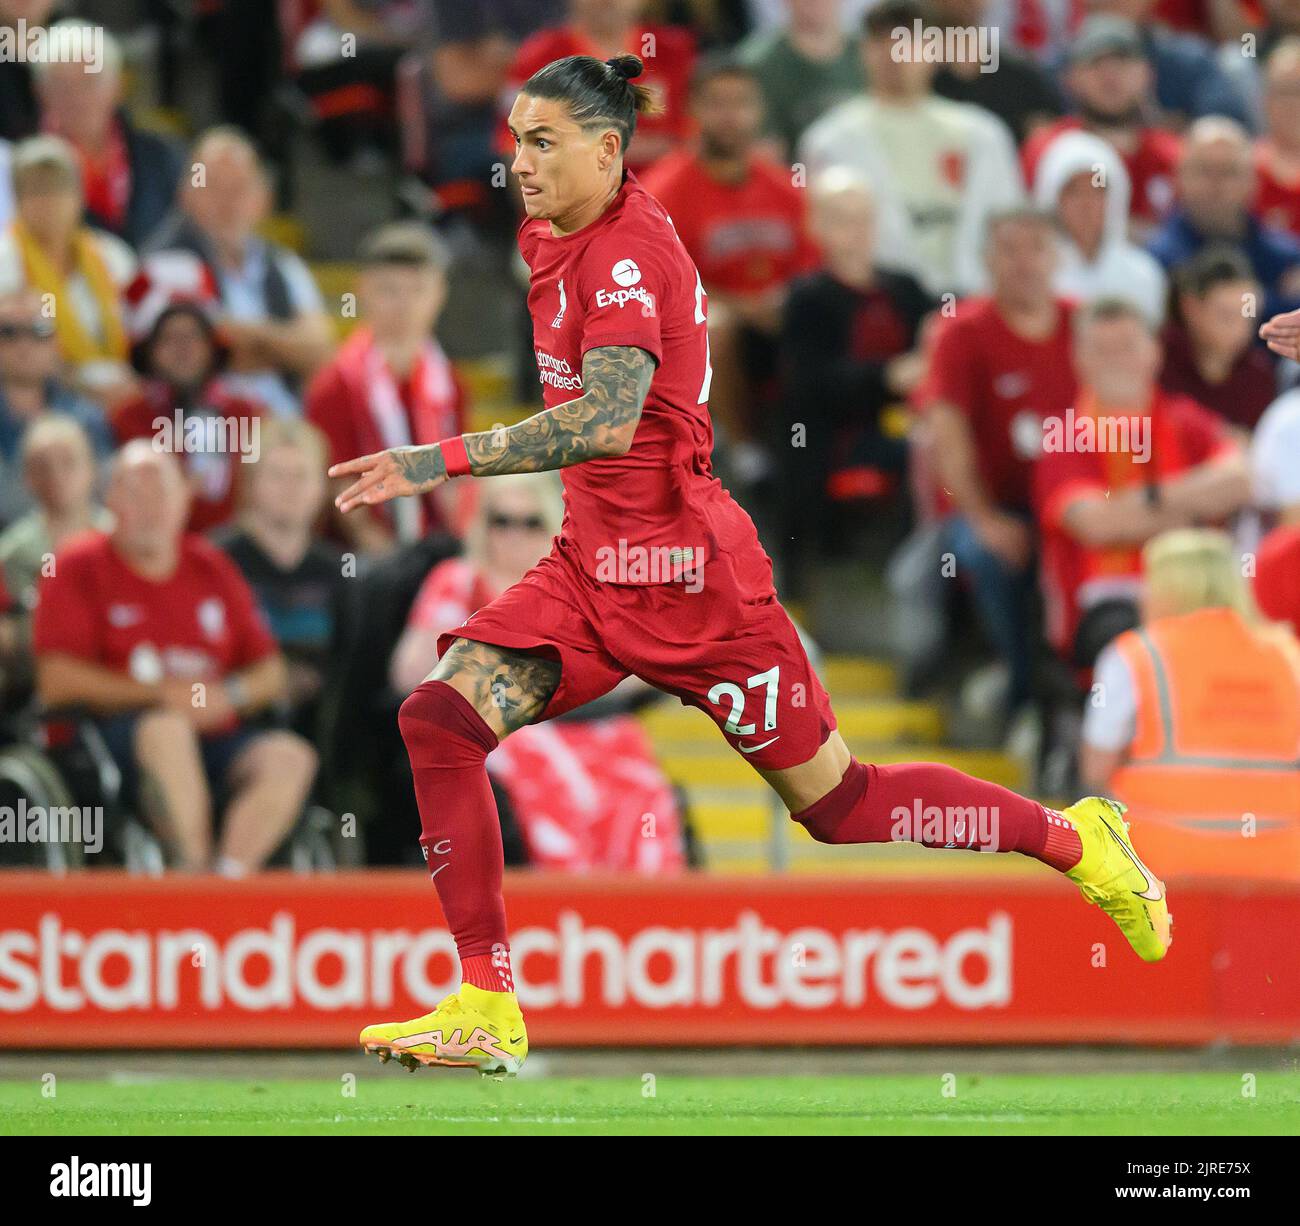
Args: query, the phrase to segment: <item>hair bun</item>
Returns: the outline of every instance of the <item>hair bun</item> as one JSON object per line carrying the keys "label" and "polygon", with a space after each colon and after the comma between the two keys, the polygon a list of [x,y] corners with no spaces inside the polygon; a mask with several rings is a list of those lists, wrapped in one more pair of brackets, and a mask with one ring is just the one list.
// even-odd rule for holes
{"label": "hair bun", "polygon": [[621,54],[605,61],[606,65],[624,80],[631,80],[641,75],[644,67],[639,57],[631,54]]}

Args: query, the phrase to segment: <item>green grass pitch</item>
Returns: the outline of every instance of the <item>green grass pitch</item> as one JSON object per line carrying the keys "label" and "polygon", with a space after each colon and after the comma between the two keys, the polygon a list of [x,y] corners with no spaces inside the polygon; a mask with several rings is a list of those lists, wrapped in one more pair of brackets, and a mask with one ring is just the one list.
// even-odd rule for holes
{"label": "green grass pitch", "polygon": [[54,1098],[44,1098],[40,1080],[0,1082],[0,1134],[666,1134],[1125,1134],[1174,1135],[1231,1134],[1295,1134],[1300,1131],[1300,1076],[1262,1071],[1252,1085],[1233,1072],[1031,1075],[816,1076],[539,1078],[498,1082],[459,1072],[403,1072],[395,1068],[354,1080],[184,1080],[77,1081],[61,1075]]}

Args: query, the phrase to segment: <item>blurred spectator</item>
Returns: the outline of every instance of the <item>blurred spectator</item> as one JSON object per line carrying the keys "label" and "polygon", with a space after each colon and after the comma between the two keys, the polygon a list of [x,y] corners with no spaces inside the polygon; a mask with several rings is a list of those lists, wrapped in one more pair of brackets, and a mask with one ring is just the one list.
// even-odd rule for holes
{"label": "blurred spectator", "polygon": [[[770,33],[784,28],[790,20],[790,6],[795,0],[739,0],[747,19],[747,27],[751,32],[759,34]],[[865,11],[872,6],[874,0],[839,0],[837,6],[837,16],[840,28],[846,32],[859,30]]]}
{"label": "blurred spectator", "polygon": [[[447,250],[431,231],[416,223],[395,223],[371,233],[360,249],[361,274],[358,285],[359,326],[311,383],[306,398],[307,415],[329,440],[330,464],[398,446],[427,445],[465,430],[467,411],[465,392],[432,332],[446,298]],[[423,499],[402,499],[369,509],[369,514],[341,516],[331,507],[336,534],[359,551],[381,552],[453,524],[456,493],[446,484]]]}
{"label": "blurred spectator", "polygon": [[[680,870],[685,862],[681,819],[670,782],[663,776],[647,733],[619,702],[619,698],[649,691],[645,684],[629,677],[615,692],[563,719],[518,729],[488,756],[488,770],[506,791],[525,843],[530,866],[580,872],[602,869],[654,874]],[[564,514],[558,483],[552,474],[502,476],[485,483],[466,540],[466,557],[447,560],[435,567],[422,585],[392,659],[391,684],[404,696],[426,679],[437,661],[439,638],[521,579],[544,556]],[[644,818],[653,815],[649,834]]]}
{"label": "blurred spectator", "polygon": [[[90,712],[123,775],[126,801],[153,825],[176,866],[187,871],[214,870],[234,877],[259,868],[293,828],[317,770],[315,750],[292,732],[253,730],[243,720],[283,697],[286,667],[255,605],[253,595],[232,562],[203,538],[184,533],[189,493],[177,461],[142,441],[133,441],[115,458],[106,501],[115,521],[111,534],[90,533],[67,543],[39,587],[33,631],[38,695],[48,710],[74,708]],[[213,835],[213,810],[221,812],[219,837]]]}
{"label": "blurred spectator", "polygon": [[1038,162],[1055,139],[1064,132],[1081,129],[1093,133],[1111,144],[1124,162],[1131,188],[1129,211],[1135,234],[1141,234],[1163,218],[1172,207],[1179,140],[1172,132],[1151,122],[1150,103],[1153,73],[1137,26],[1120,18],[1101,16],[1088,19],[1070,45],[1063,80],[1076,113],[1036,132],[1025,144],[1023,155],[1026,178],[1035,181]]}
{"label": "blurred spectator", "polygon": [[[638,174],[683,142],[689,133],[688,92],[696,54],[695,41],[689,30],[680,27],[647,25],[639,19],[644,0],[567,0],[567,23],[535,33],[521,45],[507,76],[505,111],[528,79],[548,63],[572,55],[589,55],[603,61],[619,54],[632,53],[643,59],[643,75],[636,80],[656,93],[661,112],[638,118],[635,135],[625,159],[626,166]],[[499,147],[508,162],[515,145],[502,117],[499,133]]]}
{"label": "blurred spectator", "polygon": [[109,421],[119,444],[136,438],[153,440],[155,446],[178,454],[191,488],[189,531],[202,533],[231,519],[237,504],[242,475],[256,454],[264,409],[254,401],[230,391],[221,378],[229,356],[228,346],[213,321],[209,298],[175,296],[142,306],[132,358],[145,381],[137,392],[115,408]]}
{"label": "blurred spectator", "polygon": [[0,568],[4,586],[16,604],[15,643],[19,648],[14,665],[5,670],[8,689],[29,689],[32,677],[30,611],[34,607],[36,587],[41,576],[50,571],[54,554],[69,538],[94,527],[106,531],[112,523],[95,501],[96,465],[90,439],[76,420],[64,414],[50,413],[39,418],[27,432],[22,449],[22,472],[35,504],[33,509],[0,533]]}
{"label": "blurred spectator", "polygon": [[[483,0],[468,6],[461,0],[431,0],[435,16],[432,50],[404,58],[398,69],[398,102],[403,167],[432,189],[428,200],[420,203],[437,218],[461,210],[480,216],[500,199],[502,192],[490,189],[493,167],[503,160],[498,148],[500,107],[510,69],[521,43],[530,35],[561,20],[565,0]],[[514,206],[502,200],[501,214],[514,219]]]}
{"label": "blurred spectator", "polygon": [[1267,524],[1275,525],[1259,545],[1256,558],[1255,595],[1266,616],[1289,623],[1300,637],[1300,390],[1292,390],[1279,397],[1258,422],[1252,441],[1251,462],[1255,506],[1265,515]]}
{"label": "blurred spectator", "polygon": [[[1052,280],[1056,253],[1052,221],[1037,211],[1025,209],[1000,215],[991,221],[985,250],[992,283],[991,297],[957,303],[956,314],[938,325],[929,371],[915,398],[923,411],[922,458],[937,488],[940,519],[905,547],[916,561],[908,566],[906,552],[894,564],[895,588],[902,597],[900,651],[912,673],[924,675],[942,649],[942,639],[933,629],[944,603],[946,581],[954,576],[970,588],[984,629],[1008,672],[1007,716],[1014,714],[1030,697],[1033,644],[1027,609],[1032,590],[1034,543],[1031,516],[1032,474],[1042,448],[1042,419],[1065,409],[1073,400],[1070,303],[1054,294]],[[955,567],[945,570],[940,558],[950,554]],[[910,572],[914,578],[899,591],[901,578]]]}
{"label": "blurred spectator", "polygon": [[798,155],[811,177],[832,165],[847,165],[871,182],[878,196],[878,263],[915,275],[931,294],[965,294],[985,283],[980,253],[987,218],[996,210],[1018,203],[1023,195],[1012,136],[1004,124],[982,108],[937,97],[932,88],[934,65],[921,56],[894,58],[894,31],[901,26],[911,38],[914,22],[925,20],[925,10],[914,0],[883,0],[866,18],[863,44],[869,91],[832,109],[807,130]]}
{"label": "blurred spectator", "polygon": [[[0,138],[16,142],[36,134],[39,127],[39,109],[34,80],[34,65],[23,58],[4,57],[0,62]],[[0,27],[8,28],[16,39],[19,21],[25,22],[25,30],[31,31],[47,25],[51,20],[58,0],[0,0]]]}
{"label": "blurred spectator", "polygon": [[0,138],[0,231],[7,229],[13,220],[15,209],[12,176],[12,146],[6,141]]}
{"label": "blurred spectator", "polygon": [[1186,529],[1160,536],[1146,546],[1142,628],[1122,634],[1100,654],[1095,674],[1097,701],[1087,704],[1081,765],[1085,789],[1114,796],[1126,803],[1144,854],[1166,874],[1300,881],[1300,772],[1296,768],[1296,747],[1300,742],[1300,647],[1287,628],[1262,622],[1230,540],[1224,533]]}
{"label": "blurred spectator", "polygon": [[1300,36],[1292,36],[1276,44],[1268,57],[1265,69],[1264,132],[1255,142],[1255,164],[1257,191],[1252,211],[1265,224],[1287,232],[1300,240]]}
{"label": "blurred spectator", "polygon": [[736,479],[746,485],[761,477],[770,461],[765,448],[773,423],[764,420],[763,385],[776,373],[775,341],[789,284],[794,276],[815,266],[819,257],[807,234],[803,189],[793,185],[789,168],[773,163],[755,150],[762,117],[762,96],[754,74],[734,60],[704,60],[692,83],[692,114],[700,131],[696,147],[667,154],[644,176],[643,185],[668,211],[678,234],[694,262],[708,296],[708,332],[712,376],[708,407],[731,447],[731,466]]}
{"label": "blurred spectator", "polygon": [[1260,289],[1244,256],[1234,248],[1214,245],[1206,247],[1174,273],[1175,296],[1173,317],[1163,336],[1164,363],[1159,382],[1167,392],[1185,395],[1216,412],[1228,422],[1250,430],[1277,394],[1277,373],[1267,350],[1254,342]]}
{"label": "blurred spectator", "polygon": [[1241,247],[1266,295],[1260,314],[1265,318],[1300,302],[1300,242],[1283,231],[1265,225],[1250,211],[1255,192],[1252,149],[1245,131],[1230,119],[1209,118],[1197,121],[1188,132],[1178,167],[1178,206],[1149,241],[1148,248],[1168,271],[1183,263],[1209,242],[1220,241]]}
{"label": "blurred spectator", "polygon": [[1210,115],[1224,115],[1243,123],[1250,123],[1250,108],[1245,95],[1233,77],[1222,69],[1207,39],[1168,29],[1153,12],[1159,0],[1086,0],[1088,10],[1093,13],[1121,18],[1133,23],[1139,30],[1144,54],[1152,67],[1154,75],[1154,96],[1162,114],[1162,122],[1180,129],[1190,121]]}
{"label": "blurred spectator", "polygon": [[1075,356],[1080,394],[1067,411],[1044,418],[1044,452],[1035,472],[1036,503],[1041,536],[1048,639],[1060,656],[1082,669],[1090,668],[1103,645],[1135,624],[1142,570],[1141,545],[1170,528],[1225,521],[1249,501],[1249,482],[1243,454],[1224,421],[1189,399],[1162,391],[1156,382],[1162,351],[1150,323],[1136,307],[1122,300],[1100,300],[1080,310],[1076,326]]}
{"label": "blurred spectator", "polygon": [[[1065,106],[1055,79],[1036,61],[1001,42],[994,65],[983,64],[974,56],[958,57],[943,64],[936,73],[934,87],[937,94],[952,100],[982,106],[1002,120],[1020,144],[1035,131],[1061,116]],[[988,28],[990,10],[995,0],[932,0],[930,8],[935,26],[946,28]]]}
{"label": "blurred spectator", "polygon": [[1262,0],[1264,23],[1252,23],[1251,42],[1235,38],[1225,43],[1218,51],[1219,66],[1247,105],[1250,129],[1256,132],[1263,131],[1268,122],[1266,113],[1264,69],[1274,49],[1286,39],[1300,34],[1300,0]]}
{"label": "blurred spectator", "polygon": [[387,153],[394,134],[393,101],[396,67],[401,56],[428,39],[433,13],[433,0],[320,0],[315,16],[291,34],[290,60],[297,72],[297,82],[310,100],[326,150],[339,162],[352,158],[358,168],[365,169],[375,155]]}
{"label": "blurred spectator", "polygon": [[159,225],[172,205],[180,177],[181,154],[169,139],[135,127],[123,106],[124,91],[122,53],[117,40],[106,30],[71,20],[51,26],[51,36],[103,38],[102,68],[92,73],[84,63],[72,61],[43,62],[35,66],[42,130],[63,137],[73,149],[79,162],[86,221],[138,247]]}
{"label": "blurred spectator", "polygon": [[149,242],[149,252],[186,251],[207,267],[218,289],[223,314],[222,327],[232,347],[230,387],[264,404],[278,414],[298,414],[297,384],[327,360],[333,339],[331,325],[312,275],[300,258],[282,246],[259,237],[256,231],[269,213],[271,198],[266,174],[251,142],[235,128],[214,128],[200,137],[191,154],[192,168],[181,189],[178,207]]}
{"label": "blurred spectator", "polygon": [[32,291],[21,291],[0,297],[0,526],[10,523],[32,508],[31,494],[22,478],[22,450],[27,434],[36,423],[55,413],[72,419],[85,430],[97,455],[107,456],[112,448],[112,438],[99,408],[62,384],[58,379],[59,363],[54,324],[43,314],[39,297]]}
{"label": "blurred spectator", "polygon": [[317,736],[320,705],[331,665],[330,655],[344,580],[339,551],[313,536],[327,496],[327,445],[324,436],[308,422],[289,419],[271,419],[262,426],[260,455],[249,469],[238,525],[218,537],[218,542],[240,569],[254,593],[288,666],[287,704],[293,729],[313,740]]}
{"label": "blurred spectator", "polygon": [[810,187],[813,232],[824,253],[826,267],[795,282],[787,299],[781,332],[784,402],[789,413],[779,467],[784,486],[782,591],[793,599],[802,596],[806,574],[826,540],[835,480],[851,472],[874,481],[877,494],[886,492],[907,467],[906,441],[888,434],[881,417],[889,405],[904,402],[922,375],[922,361],[917,349],[922,320],[935,304],[915,280],[905,275],[878,270],[873,265],[875,213],[871,186],[845,168],[831,168]]}
{"label": "blurred spectator", "polygon": [[847,33],[843,20],[844,0],[783,0],[782,24],[754,32],[736,49],[738,58],[754,70],[764,95],[766,132],[778,142],[781,156],[790,160],[808,126],[833,106],[861,92],[865,85],[863,66],[857,38]]}
{"label": "blurred spectator", "polygon": [[72,149],[62,138],[39,135],[15,147],[13,171],[18,215],[0,238],[0,294],[8,294],[25,286],[39,293],[50,306],[59,353],[77,386],[107,401],[125,393],[134,381],[128,365],[128,342],[122,316],[121,294],[136,272],[136,259],[130,248],[117,237],[84,225],[80,177]]}
{"label": "blurred spectator", "polygon": [[1048,145],[1038,164],[1034,186],[1036,205],[1054,214],[1062,234],[1054,284],[1058,293],[1085,303],[1099,297],[1125,297],[1140,307],[1156,327],[1164,320],[1168,287],[1163,269],[1149,253],[1127,240],[1130,182],[1122,160],[1110,144],[1089,132],[1063,132]]}

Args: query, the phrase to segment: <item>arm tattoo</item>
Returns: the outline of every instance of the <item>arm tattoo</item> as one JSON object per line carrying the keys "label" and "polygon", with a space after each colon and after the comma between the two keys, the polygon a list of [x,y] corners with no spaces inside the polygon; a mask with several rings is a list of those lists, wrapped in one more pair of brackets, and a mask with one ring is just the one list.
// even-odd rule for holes
{"label": "arm tattoo", "polygon": [[424,488],[427,483],[435,483],[446,475],[446,463],[438,445],[431,445],[399,448],[392,453],[404,476],[418,489]]}
{"label": "arm tattoo", "polygon": [[559,685],[561,666],[555,660],[457,637],[440,660],[430,679],[449,681],[454,674],[461,682],[469,681],[469,692],[462,686],[457,686],[489,725],[502,736],[536,720]]}
{"label": "arm tattoo", "polygon": [[473,476],[555,470],[602,456],[622,453],[635,429],[655,370],[655,359],[645,350],[631,346],[606,346],[587,350],[582,363],[583,395],[508,428],[464,436]]}

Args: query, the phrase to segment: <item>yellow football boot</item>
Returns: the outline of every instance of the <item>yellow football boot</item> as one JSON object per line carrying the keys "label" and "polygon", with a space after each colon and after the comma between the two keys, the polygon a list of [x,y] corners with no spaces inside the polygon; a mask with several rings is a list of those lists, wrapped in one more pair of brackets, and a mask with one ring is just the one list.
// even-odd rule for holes
{"label": "yellow football boot", "polygon": [[359,1043],[368,1054],[377,1054],[384,1063],[395,1058],[410,1071],[420,1065],[474,1068],[484,1075],[516,1075],[528,1053],[527,1033],[515,994],[485,991],[470,984],[462,984],[459,992],[444,999],[432,1013],[404,1022],[381,1023],[366,1027],[361,1033]]}
{"label": "yellow football boot", "polygon": [[1163,959],[1172,941],[1172,919],[1168,910],[1164,885],[1140,860],[1129,837],[1122,804],[1100,797],[1087,797],[1064,810],[1062,815],[1074,824],[1080,836],[1083,849],[1082,859],[1065,874],[1079,885],[1082,895],[1113,919],[1140,958],[1150,963]]}

